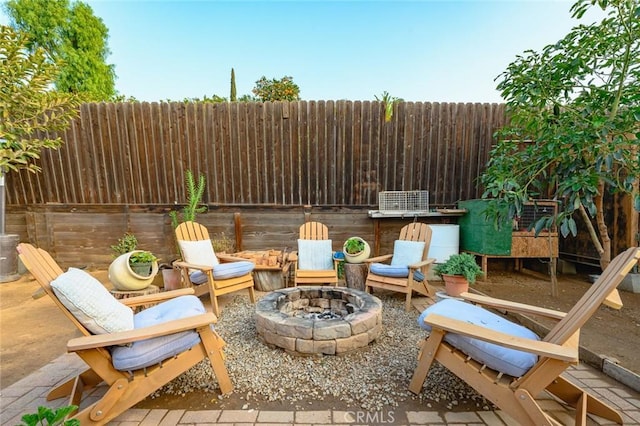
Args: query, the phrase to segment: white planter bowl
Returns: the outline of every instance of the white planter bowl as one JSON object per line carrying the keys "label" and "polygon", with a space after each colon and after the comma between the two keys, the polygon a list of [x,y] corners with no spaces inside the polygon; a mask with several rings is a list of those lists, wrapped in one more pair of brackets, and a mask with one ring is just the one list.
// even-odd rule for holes
{"label": "white planter bowl", "polygon": [[365,260],[369,258],[370,254],[370,246],[366,241],[359,237],[349,237],[351,238],[355,238],[359,239],[364,242],[364,250],[359,253],[355,254],[350,254],[345,251],[346,241],[343,247],[343,252],[345,256],[345,261],[349,263],[361,263]]}
{"label": "white planter bowl", "polygon": [[158,272],[158,266],[157,261],[153,263],[151,274],[148,276],[142,276],[136,273],[130,268],[129,259],[132,254],[137,252],[141,252],[141,250],[134,250],[134,251],[123,254],[119,256],[113,261],[109,267],[108,274],[109,281],[113,284],[114,288],[121,291],[134,291],[143,289],[149,286]]}

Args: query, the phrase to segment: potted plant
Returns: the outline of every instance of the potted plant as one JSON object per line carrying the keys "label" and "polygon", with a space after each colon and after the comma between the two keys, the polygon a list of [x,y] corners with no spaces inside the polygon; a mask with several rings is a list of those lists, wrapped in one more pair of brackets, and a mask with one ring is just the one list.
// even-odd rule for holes
{"label": "potted plant", "polygon": [[474,255],[468,253],[452,254],[444,263],[437,264],[434,268],[434,274],[442,277],[445,284],[445,291],[449,296],[456,297],[462,293],[468,291],[469,285],[475,283],[477,277],[482,275],[482,269],[477,263]]}
{"label": "potted plant", "polygon": [[133,251],[129,257],[129,264],[132,270],[139,275],[147,277],[151,274],[153,263],[157,261],[157,257],[148,251]]}
{"label": "potted plant", "polygon": [[347,239],[343,246],[343,252],[345,256],[345,261],[349,263],[361,263],[369,257],[370,253],[370,247],[368,243],[363,239],[359,237],[355,236]]}
{"label": "potted plant", "polygon": [[124,291],[131,291],[142,290],[150,285],[158,271],[158,267],[157,258],[151,252],[142,250],[136,250],[138,242],[134,234],[130,233],[125,233],[123,237],[119,239],[117,244],[111,246],[115,258],[109,267],[109,280],[117,290]]}

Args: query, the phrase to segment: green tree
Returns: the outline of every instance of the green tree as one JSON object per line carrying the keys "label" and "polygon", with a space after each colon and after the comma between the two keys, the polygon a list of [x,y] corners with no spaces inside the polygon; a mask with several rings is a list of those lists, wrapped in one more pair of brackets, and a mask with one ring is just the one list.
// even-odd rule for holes
{"label": "green tree", "polygon": [[55,81],[56,88],[61,91],[80,93],[87,101],[105,101],[116,97],[114,66],[105,62],[110,52],[107,45],[108,30],[101,19],[95,16],[90,6],[78,1],[71,3],[67,0],[8,0],[5,4],[5,9],[11,20],[11,26],[31,35],[27,46],[32,50],[40,46],[46,51],[51,61],[59,64],[60,71]]}
{"label": "green tree", "polygon": [[275,79],[267,80],[265,76],[263,76],[258,80],[256,82],[256,86],[252,89],[252,93],[261,101],[296,101],[300,100],[300,88],[293,82],[293,78],[289,76],[285,76],[279,80]]}
{"label": "green tree", "polygon": [[555,223],[559,225],[562,235],[577,234],[576,214],[583,219],[592,242],[600,256],[600,264],[604,269],[611,259],[610,237],[604,215],[603,196],[606,192],[630,194],[634,198],[636,209],[640,209],[640,199],[637,182],[640,175],[639,151],[640,91],[640,6],[636,0],[579,0],[571,7],[572,17],[579,19],[591,8],[597,7],[606,13],[600,22],[574,27],[564,38],[538,52],[529,49],[511,63],[500,77],[498,87],[507,103],[511,124],[497,133],[499,141],[492,151],[488,167],[480,180],[485,188],[484,197],[495,197],[510,204],[510,215],[519,215],[523,203],[537,197],[550,197],[563,201],[559,216],[542,218],[534,225],[537,232]]}
{"label": "green tree", "polygon": [[233,67],[231,70],[231,74],[230,101],[234,103],[237,99],[236,98],[236,86],[235,73]]}
{"label": "green tree", "polygon": [[77,116],[80,102],[75,94],[56,91],[50,89],[58,71],[56,64],[47,60],[45,52],[43,48],[28,49],[28,36],[23,33],[18,33],[8,26],[0,26],[0,195],[2,219],[0,221],[0,233],[4,235],[4,174],[9,171],[28,170],[36,173],[41,170],[36,162],[42,150],[50,148],[57,149],[62,143],[61,137],[50,137],[48,132],[58,132],[67,128],[71,120]]}

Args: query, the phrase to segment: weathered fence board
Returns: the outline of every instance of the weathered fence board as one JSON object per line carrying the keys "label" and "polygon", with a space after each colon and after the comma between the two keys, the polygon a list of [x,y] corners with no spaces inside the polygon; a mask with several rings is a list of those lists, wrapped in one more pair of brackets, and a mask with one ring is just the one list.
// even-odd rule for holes
{"label": "weathered fence board", "polygon": [[433,205],[450,205],[461,199],[474,198],[481,195],[475,181],[485,166],[495,130],[505,124],[504,106],[496,104],[450,104],[402,102],[394,105],[393,119],[385,121],[383,103],[368,101],[302,101],[288,102],[199,104],[195,103],[102,103],[81,105],[79,118],[61,135],[65,143],[59,151],[44,151],[40,164],[44,170],[41,174],[11,173],[7,179],[7,202],[13,205],[57,203],[70,204],[168,204],[185,202],[184,174],[187,169],[204,174],[208,181],[204,202],[216,204],[300,206],[304,205],[355,206],[376,206],[378,192],[382,190],[430,190]]}

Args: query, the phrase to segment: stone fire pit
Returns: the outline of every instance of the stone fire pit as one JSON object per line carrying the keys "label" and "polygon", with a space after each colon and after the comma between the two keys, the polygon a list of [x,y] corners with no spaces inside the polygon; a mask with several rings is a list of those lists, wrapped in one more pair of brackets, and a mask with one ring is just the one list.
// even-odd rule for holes
{"label": "stone fire pit", "polygon": [[341,287],[315,286],[302,286],[282,289],[266,294],[256,305],[256,326],[258,334],[263,342],[285,349],[289,352],[306,355],[311,354],[325,354],[329,355],[340,354],[366,346],[378,337],[381,331],[382,315],[382,302],[376,297],[359,290]]}

